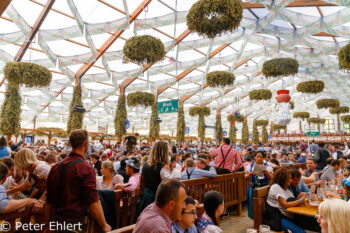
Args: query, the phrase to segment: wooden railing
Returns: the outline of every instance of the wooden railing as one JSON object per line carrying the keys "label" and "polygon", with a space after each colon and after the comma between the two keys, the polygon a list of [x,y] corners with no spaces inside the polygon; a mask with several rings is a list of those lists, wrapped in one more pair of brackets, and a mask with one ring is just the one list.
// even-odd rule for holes
{"label": "wooden railing", "polygon": [[290,169],[294,168],[299,169],[300,167],[303,171],[304,170],[308,167],[306,167],[306,163],[299,163],[301,164],[286,165],[278,166],[274,168],[274,172],[275,172],[282,167],[284,168],[288,168]]}

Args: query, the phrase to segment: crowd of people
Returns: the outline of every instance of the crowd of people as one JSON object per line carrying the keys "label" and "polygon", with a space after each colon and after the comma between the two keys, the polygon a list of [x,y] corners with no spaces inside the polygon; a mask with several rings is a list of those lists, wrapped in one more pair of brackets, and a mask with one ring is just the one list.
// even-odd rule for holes
{"label": "crowd of people", "polygon": [[[0,138],[0,215],[17,211],[27,205],[32,204],[34,213],[45,213],[47,227],[50,221],[77,223],[82,223],[82,227],[74,232],[85,232],[87,227],[87,213],[89,213],[106,233],[111,230],[100,201],[100,192],[105,191],[123,190],[132,194],[142,184],[142,192],[137,207],[134,232],[197,232],[202,233],[221,232],[217,221],[226,211],[224,207],[224,198],[220,192],[208,191],[203,198],[205,213],[198,219],[196,211],[197,201],[187,195],[187,189],[181,181],[204,177],[214,178],[219,175],[245,171],[245,177],[249,182],[247,201],[249,217],[253,219],[253,190],[271,184],[263,219],[273,230],[289,230],[294,233],[305,232],[305,229],[333,233],[345,233],[350,231],[350,224],[345,217],[335,218],[340,211],[345,216],[350,216],[350,151],[346,143],[329,145],[319,142],[291,144],[278,143],[270,144],[232,144],[228,138],[223,139],[222,145],[175,143],[169,144],[165,141],[137,144],[137,134],[127,137],[125,141],[109,145],[100,140],[96,143],[90,141],[87,130],[75,130],[70,133],[67,145],[56,143],[50,146],[7,142],[5,138]],[[319,225],[314,218],[306,221],[288,213],[286,208],[304,204],[313,193],[325,200],[320,206]],[[286,166],[299,163],[306,163],[306,169],[290,169]]]}

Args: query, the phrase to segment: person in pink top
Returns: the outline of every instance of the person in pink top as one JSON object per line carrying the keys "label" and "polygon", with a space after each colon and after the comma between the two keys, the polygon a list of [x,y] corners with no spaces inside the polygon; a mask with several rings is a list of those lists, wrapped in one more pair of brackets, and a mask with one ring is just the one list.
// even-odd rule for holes
{"label": "person in pink top", "polygon": [[230,139],[228,138],[223,138],[223,142],[221,146],[213,151],[209,154],[213,157],[217,157],[217,161],[216,166],[217,174],[225,174],[233,172],[239,170],[242,165],[241,157],[240,156],[237,150],[233,149],[230,145]]}
{"label": "person in pink top", "polygon": [[114,188],[117,190],[123,190],[127,192],[133,192],[137,189],[136,188],[140,186],[140,172],[139,174],[141,162],[140,161],[137,157],[131,157],[130,159],[126,161],[126,173],[129,177],[130,176],[128,183],[115,185],[117,186]]}

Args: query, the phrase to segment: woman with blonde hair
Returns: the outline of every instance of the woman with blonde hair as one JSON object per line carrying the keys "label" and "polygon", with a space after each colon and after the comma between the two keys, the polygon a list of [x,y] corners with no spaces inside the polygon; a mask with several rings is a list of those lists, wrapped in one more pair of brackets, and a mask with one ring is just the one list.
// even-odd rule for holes
{"label": "woman with blonde hair", "polygon": [[136,219],[147,206],[155,201],[155,197],[157,189],[162,180],[169,179],[171,175],[170,170],[169,163],[169,159],[168,144],[164,141],[158,141],[154,145],[150,154],[148,158],[148,161],[143,164],[141,175],[143,182],[144,190],[140,198],[140,201],[137,208]]}
{"label": "woman with blonde hair", "polygon": [[114,175],[115,171],[114,172],[114,167],[112,162],[107,160],[107,161],[102,162],[101,170],[102,176],[100,176],[96,179],[97,185],[97,189],[100,190],[114,190],[114,187],[118,184],[122,184],[124,179],[121,175],[117,174]]}
{"label": "woman with blonde hair", "polygon": [[348,233],[350,229],[350,203],[340,199],[332,198],[334,199],[329,199],[325,201],[320,204],[319,209],[320,215],[317,221],[320,225],[322,233]]}
{"label": "woman with blonde hair", "polygon": [[7,195],[20,191],[24,191],[34,186],[37,190],[32,193],[29,197],[38,198],[40,202],[41,200],[42,206],[37,206],[36,212],[40,210],[46,200],[46,180],[51,168],[52,167],[45,162],[39,161],[32,150],[27,148],[23,148],[15,154],[14,161],[15,165],[24,171],[28,173],[27,179],[26,179],[24,184],[15,188],[8,190]]}

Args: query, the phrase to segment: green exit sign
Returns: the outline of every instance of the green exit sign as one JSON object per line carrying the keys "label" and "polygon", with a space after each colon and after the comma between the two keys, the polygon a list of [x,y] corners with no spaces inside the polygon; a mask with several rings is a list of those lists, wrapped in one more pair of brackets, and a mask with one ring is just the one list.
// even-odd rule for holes
{"label": "green exit sign", "polygon": [[169,113],[171,113],[178,112],[179,106],[178,102],[180,101],[178,100],[169,100],[171,101],[159,102],[158,105],[158,114]]}
{"label": "green exit sign", "polygon": [[318,132],[309,132],[307,133],[308,137],[320,137],[320,133]]}

